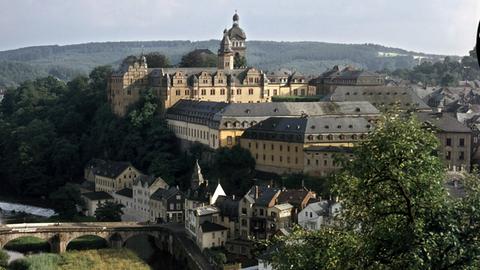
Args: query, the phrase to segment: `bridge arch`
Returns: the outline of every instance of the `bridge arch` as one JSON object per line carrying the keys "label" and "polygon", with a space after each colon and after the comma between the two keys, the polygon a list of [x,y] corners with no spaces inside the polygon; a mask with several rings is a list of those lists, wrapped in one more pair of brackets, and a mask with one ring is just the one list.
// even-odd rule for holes
{"label": "bridge arch", "polygon": [[37,235],[24,235],[16,234],[12,235],[6,239],[5,238],[1,244],[0,242],[0,249],[4,248],[3,249],[25,253],[28,252],[50,252],[52,249],[52,245],[50,239],[51,238],[47,236]]}
{"label": "bridge arch", "polygon": [[67,242],[65,246],[66,250],[78,250],[99,249],[110,247],[109,238],[105,238],[101,236],[92,233],[90,234],[85,234],[76,238],[71,239]]}

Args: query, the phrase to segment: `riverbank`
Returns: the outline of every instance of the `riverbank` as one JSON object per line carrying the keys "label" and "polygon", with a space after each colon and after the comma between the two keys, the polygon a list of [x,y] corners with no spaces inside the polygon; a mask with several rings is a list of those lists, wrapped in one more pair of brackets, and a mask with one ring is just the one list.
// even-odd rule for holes
{"label": "riverbank", "polygon": [[51,204],[48,200],[44,199],[29,197],[24,197],[20,198],[17,196],[11,196],[3,194],[1,194],[0,197],[0,202],[3,202],[16,204],[20,204],[38,207],[43,208],[52,208]]}

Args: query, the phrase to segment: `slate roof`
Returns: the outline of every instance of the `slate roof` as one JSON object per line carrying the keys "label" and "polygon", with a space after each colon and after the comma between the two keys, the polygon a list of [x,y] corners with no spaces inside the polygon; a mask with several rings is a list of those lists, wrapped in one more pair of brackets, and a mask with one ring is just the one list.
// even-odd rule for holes
{"label": "slate roof", "polygon": [[182,193],[175,187],[172,187],[168,189],[164,189],[160,188],[151,195],[151,199],[155,200],[160,201],[163,199],[165,199],[167,200],[178,193]]}
{"label": "slate roof", "polygon": [[[266,207],[277,195],[280,191],[280,189],[267,186],[254,186],[249,190],[250,191],[246,194],[255,200],[255,205],[262,206]],[[256,197],[256,188],[258,188],[258,197]]]}
{"label": "slate roof", "polygon": [[321,201],[312,203],[307,206],[308,207],[319,216],[329,216],[331,212],[330,210],[332,205],[336,203],[335,202],[330,200],[323,200]]}
{"label": "slate roof", "polygon": [[239,200],[233,200],[232,198],[225,196],[219,196],[216,201],[215,204],[220,210],[222,216],[228,216],[230,220],[234,220],[238,219],[238,214],[239,214],[238,210],[239,204]]}
{"label": "slate roof", "polygon": [[141,174],[136,178],[136,182],[137,184],[139,180],[142,184],[146,184],[145,183],[149,186],[157,179],[155,176]]}
{"label": "slate roof", "polygon": [[352,133],[353,134],[366,134],[372,130],[373,130],[373,125],[367,119],[360,117],[319,117],[313,116],[311,117],[302,117],[298,118],[288,117],[271,117],[245,130],[245,131],[242,135],[243,138],[247,138],[278,141],[293,141],[304,142],[309,139],[308,135],[315,135],[322,134],[326,135],[339,133],[344,134]]}
{"label": "slate roof", "polygon": [[280,194],[277,199],[279,204],[280,203],[287,203],[291,204],[297,208],[300,208],[302,203],[307,196],[308,196],[310,192],[308,190],[304,189],[291,189],[289,190],[283,190]]}
{"label": "slate roof", "polygon": [[205,221],[200,225],[202,232],[207,233],[205,232],[209,232],[224,231],[229,229],[221,225],[214,223],[213,223],[209,221]]}
{"label": "slate roof", "polygon": [[110,200],[114,198],[109,194],[107,192],[101,191],[97,191],[99,192],[92,192],[84,193],[81,195],[93,201],[104,200]]}
{"label": "slate roof", "polygon": [[366,101],[379,108],[392,106],[396,104],[402,109],[432,110],[410,87],[382,86],[336,86],[332,93],[324,97],[324,100],[333,101]]}
{"label": "slate roof", "polygon": [[92,169],[93,173],[96,175],[104,176],[105,177],[114,178],[121,174],[124,171],[130,166],[132,166],[131,162],[115,161],[97,159],[93,159],[87,163],[86,168],[88,168]]}
{"label": "slate roof", "polygon": [[133,198],[133,190],[130,188],[124,188],[116,192],[116,194],[126,197]]}
{"label": "slate roof", "polygon": [[254,117],[287,116],[299,116],[305,114],[313,116],[328,115],[352,115],[379,114],[379,111],[369,103],[364,101],[344,102],[332,102],[325,101],[321,102],[277,102],[255,103],[232,103],[216,114],[215,120],[221,117]]}
{"label": "slate roof", "polygon": [[166,116],[167,119],[172,119],[182,121],[187,121],[191,123],[195,123],[212,127],[218,127],[218,121],[214,120],[215,114],[219,112],[224,108],[230,104],[223,102],[198,101],[188,100],[182,99],[174,104],[173,106],[167,109]]}
{"label": "slate roof", "polygon": [[334,81],[338,79],[342,80],[346,80],[357,79],[360,77],[381,77],[382,75],[374,72],[363,70],[353,68],[355,67],[347,66],[342,69],[341,70],[339,66],[334,66],[332,69],[328,70],[322,74],[319,78],[320,79],[328,79]]}
{"label": "slate roof", "polygon": [[445,113],[428,113],[417,113],[415,114],[419,121],[429,124],[440,130],[444,132],[461,133],[472,133],[471,129],[459,122],[457,119],[450,115]]}
{"label": "slate roof", "polygon": [[230,39],[246,40],[246,35],[242,28],[240,28],[238,24],[234,23],[232,27],[228,30],[228,35]]}

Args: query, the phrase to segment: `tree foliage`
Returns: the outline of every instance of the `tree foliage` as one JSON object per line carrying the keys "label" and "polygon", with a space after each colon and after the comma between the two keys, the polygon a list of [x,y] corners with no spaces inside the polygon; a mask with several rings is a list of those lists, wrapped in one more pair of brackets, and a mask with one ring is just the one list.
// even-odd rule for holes
{"label": "tree foliage", "polygon": [[9,256],[4,250],[0,250],[0,270],[3,266],[4,268],[8,266]]}
{"label": "tree foliage", "polygon": [[210,180],[218,179],[221,183],[227,193],[232,194],[243,195],[252,186],[255,166],[255,161],[248,150],[244,149],[240,145],[236,145],[231,148],[224,147],[217,150],[215,154],[214,162],[209,175]]}
{"label": "tree foliage", "polygon": [[247,66],[247,62],[245,57],[238,54],[235,54],[234,59],[234,68],[242,68]]}
{"label": "tree foliage", "polygon": [[79,76],[67,83],[48,77],[22,83],[19,87],[8,90],[0,106],[0,183],[2,187],[0,193],[25,196],[44,197],[68,183],[79,183],[83,178],[83,166],[92,158],[131,161],[136,167],[144,172],[161,176],[171,184],[182,184],[176,182],[185,180],[183,176],[189,174],[190,163],[185,156],[180,154],[178,143],[174,135],[166,126],[165,121],[158,117],[156,108],[158,104],[149,91],[144,92],[141,102],[132,108],[128,117],[118,118],[112,113],[106,97],[107,79],[112,69],[106,65],[93,70],[88,77]]}
{"label": "tree foliage", "polygon": [[217,65],[217,56],[210,51],[208,50],[194,50],[184,55],[181,60],[180,65],[182,67],[216,67]]}
{"label": "tree foliage", "polygon": [[343,170],[335,177],[334,190],[341,200],[343,210],[337,226],[323,228],[317,232],[295,231],[291,236],[277,238],[269,244],[272,249],[271,260],[277,269],[291,269],[291,265],[298,269],[473,269],[479,266],[480,245],[477,240],[480,235],[479,213],[474,213],[480,202],[480,185],[477,177],[472,177],[465,182],[466,197],[460,198],[452,198],[444,187],[445,176],[441,161],[436,155],[438,142],[434,134],[421,125],[414,117],[394,114],[387,114],[368,139],[354,148],[355,160],[343,160]]}
{"label": "tree foliage", "polygon": [[146,58],[148,67],[151,68],[166,68],[171,66],[170,61],[165,55],[158,52],[153,52],[146,54]]}
{"label": "tree foliage", "polygon": [[61,218],[69,220],[70,219],[77,215],[77,205],[80,206],[82,205],[82,201],[80,195],[80,190],[75,186],[71,184],[68,184],[62,187],[61,187],[55,191],[50,194],[49,198],[56,212]]}
{"label": "tree foliage", "polygon": [[121,209],[125,206],[111,201],[106,201],[98,206],[95,212],[95,216],[97,220],[97,221],[108,222],[114,222],[121,221],[121,217],[123,214],[123,210]]}

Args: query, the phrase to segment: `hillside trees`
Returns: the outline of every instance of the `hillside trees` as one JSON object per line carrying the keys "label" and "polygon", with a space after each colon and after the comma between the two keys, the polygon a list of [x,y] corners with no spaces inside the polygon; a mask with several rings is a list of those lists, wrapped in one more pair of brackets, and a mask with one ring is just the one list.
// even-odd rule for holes
{"label": "hillside trees", "polygon": [[199,50],[195,50],[188,53],[183,56],[180,63],[180,67],[216,67],[217,65],[217,55],[213,54],[210,50],[202,49],[204,50],[197,49]]}
{"label": "hillside trees", "polygon": [[399,77],[403,79],[409,80],[415,83],[421,83],[429,85],[440,85],[446,87],[451,86],[455,86],[458,81],[463,80],[476,80],[480,79],[480,69],[475,54],[475,50],[471,50],[470,55],[462,58],[460,62],[454,61],[449,57],[445,57],[444,61],[432,63],[433,62],[424,62],[417,66],[413,67],[413,69],[399,69],[392,71],[385,70],[388,74]]}
{"label": "hillside trees", "polygon": [[84,164],[92,158],[130,161],[138,168],[146,173],[153,173],[164,178],[174,184],[189,170],[190,162],[185,162],[186,156],[180,154],[175,136],[167,128],[165,122],[156,115],[156,100],[147,93],[139,104],[133,108],[129,116],[124,118],[118,118],[111,111],[106,98],[106,83],[111,70],[110,66],[101,66],[93,70],[88,77],[79,76],[67,83],[48,77],[25,82],[17,88],[8,90],[4,99],[0,106],[0,175],[1,193],[7,194],[49,198],[49,194],[68,183],[77,183],[82,179]]}
{"label": "hillside trees", "polygon": [[404,117],[389,113],[366,141],[355,147],[354,151],[356,158],[352,160],[343,160],[343,169],[334,182],[334,189],[341,201],[343,210],[337,226],[324,228],[315,232],[297,231],[289,236],[277,238],[271,245],[272,251],[271,259],[276,269],[291,269],[292,264],[297,269],[473,269],[479,266],[480,245],[476,239],[480,236],[480,214],[474,213],[480,201],[479,179],[474,177],[465,181],[466,196],[462,198],[452,198],[445,189],[443,183],[445,179],[444,170],[436,153],[438,142],[432,131],[426,130],[412,117]]}

